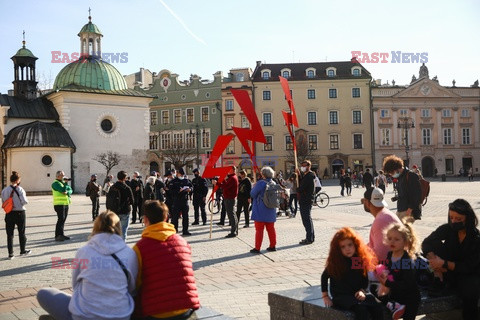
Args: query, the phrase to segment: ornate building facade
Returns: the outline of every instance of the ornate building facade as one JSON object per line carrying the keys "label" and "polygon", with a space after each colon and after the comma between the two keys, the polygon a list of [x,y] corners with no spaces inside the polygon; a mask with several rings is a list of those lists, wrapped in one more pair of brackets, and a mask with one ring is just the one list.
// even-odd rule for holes
{"label": "ornate building facade", "polygon": [[424,176],[430,177],[436,174],[457,175],[462,168],[465,173],[472,167],[474,174],[478,174],[478,168],[480,164],[480,110],[480,90],[477,80],[471,87],[457,87],[454,80],[451,87],[441,85],[436,77],[430,79],[427,67],[423,65],[420,69],[419,79],[412,77],[412,82],[407,86],[383,85],[372,87],[372,103],[375,156],[376,167],[381,168],[384,157],[391,154],[399,155],[411,166],[415,164],[422,169]]}

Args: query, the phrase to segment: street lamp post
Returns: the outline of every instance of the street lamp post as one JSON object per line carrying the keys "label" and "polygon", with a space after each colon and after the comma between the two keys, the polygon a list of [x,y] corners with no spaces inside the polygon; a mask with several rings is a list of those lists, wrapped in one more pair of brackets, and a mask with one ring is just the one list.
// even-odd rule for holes
{"label": "street lamp post", "polygon": [[[195,124],[195,128],[196,146],[196,168],[199,168],[200,159],[199,158],[199,153],[200,139],[199,141],[200,133],[200,128],[202,128],[202,132],[204,132],[205,127],[198,125],[200,124]],[[190,130],[190,135],[193,135],[192,128]]]}
{"label": "street lamp post", "polygon": [[405,139],[404,137],[405,143],[406,162],[405,166],[409,167],[409,148],[410,150],[409,143],[409,129],[411,128],[415,128],[415,126],[414,122],[411,118],[407,117],[401,117],[398,122],[397,124],[397,128],[401,128],[401,129],[405,130]]}

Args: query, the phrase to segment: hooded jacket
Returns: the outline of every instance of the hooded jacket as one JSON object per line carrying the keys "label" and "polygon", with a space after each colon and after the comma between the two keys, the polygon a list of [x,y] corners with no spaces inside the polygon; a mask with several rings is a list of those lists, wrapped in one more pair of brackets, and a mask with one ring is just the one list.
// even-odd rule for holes
{"label": "hooded jacket", "polygon": [[136,298],[136,305],[135,316],[152,316],[162,318],[181,314],[190,309],[198,309],[200,305],[194,277],[190,246],[182,237],[177,234],[173,225],[166,222],[160,222],[148,226],[142,233],[142,237],[133,248],[137,256],[139,267],[137,282],[138,294]]}
{"label": "hooded jacket", "polygon": [[[125,244],[124,240],[119,235],[107,233],[100,233],[93,236],[86,244],[78,250],[75,259],[75,267],[72,262],[72,280],[73,294],[69,305],[69,309],[75,319],[95,319],[100,320],[107,319],[128,320],[134,309],[134,302],[132,295],[135,289],[135,282],[138,270],[138,266],[135,252]],[[129,281],[118,263],[110,254],[116,254],[128,270]]]}

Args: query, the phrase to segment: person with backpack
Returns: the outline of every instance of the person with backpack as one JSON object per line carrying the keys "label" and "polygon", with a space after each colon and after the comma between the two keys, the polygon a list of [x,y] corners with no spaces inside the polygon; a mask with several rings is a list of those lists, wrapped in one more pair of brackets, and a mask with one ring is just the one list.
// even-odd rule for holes
{"label": "person with backpack", "polygon": [[386,187],[387,185],[387,181],[383,171],[381,170],[379,170],[379,174],[375,178],[375,187],[380,188],[383,192],[385,194]]}
{"label": "person with backpack", "polygon": [[100,185],[96,182],[97,180],[97,174],[92,174],[91,179],[87,185],[86,190],[86,196],[91,198],[92,206],[92,220],[93,222],[98,215],[99,213],[100,204],[99,200],[101,192],[101,189]]}
{"label": "person with backpack", "polygon": [[13,245],[15,224],[18,229],[20,249],[20,255],[27,255],[31,253],[31,250],[26,250],[26,238],[25,234],[26,218],[25,209],[24,205],[28,204],[28,201],[25,190],[20,185],[21,176],[14,170],[10,178],[11,185],[3,189],[1,194],[2,198],[2,203],[5,204],[11,198],[11,203],[7,213],[7,208],[4,207],[6,214],[5,218],[7,238],[7,246],[9,255],[8,259],[14,259]]}
{"label": "person with backpack", "polygon": [[409,170],[408,167],[404,167],[403,160],[395,155],[392,155],[385,158],[383,164],[383,169],[385,173],[390,175],[394,178],[398,179],[397,186],[398,197],[397,210],[397,215],[402,221],[405,217],[408,220],[420,220],[422,212],[422,190],[420,182],[420,178],[416,173]]}
{"label": "person with backpack", "polygon": [[312,206],[314,199],[315,184],[314,182],[315,178],[315,174],[310,170],[311,166],[311,162],[308,160],[306,160],[301,163],[301,175],[297,168],[297,173],[300,178],[299,185],[297,189],[297,194],[299,198],[300,213],[301,215],[303,225],[306,231],[306,238],[298,243],[301,245],[308,245],[313,243],[315,239],[313,222],[311,216],[311,212]]}
{"label": "person with backpack", "polygon": [[118,180],[115,184],[111,186],[109,192],[107,193],[106,206],[108,210],[112,211],[117,214],[120,219],[121,226],[122,230],[122,236],[125,242],[127,236],[127,232],[129,224],[130,214],[132,210],[132,204],[134,203],[134,199],[132,191],[126,183],[127,174],[124,170],[117,172],[117,178]]}
{"label": "person with backpack", "polygon": [[261,170],[262,179],[257,181],[251,190],[250,194],[252,201],[252,214],[251,219],[254,220],[255,226],[255,247],[249,251],[255,254],[260,254],[261,245],[263,240],[264,229],[268,230],[267,231],[270,243],[266,251],[276,251],[276,233],[274,225],[277,216],[276,212],[276,208],[272,208],[267,205],[264,200],[267,188],[270,184],[277,185],[272,179],[275,173],[271,167],[265,166]]}

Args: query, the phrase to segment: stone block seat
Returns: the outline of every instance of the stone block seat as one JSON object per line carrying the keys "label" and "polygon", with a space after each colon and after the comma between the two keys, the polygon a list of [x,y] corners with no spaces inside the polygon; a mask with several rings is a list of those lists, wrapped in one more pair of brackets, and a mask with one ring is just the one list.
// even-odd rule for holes
{"label": "stone block seat", "polygon": [[[325,308],[322,297],[321,286],[306,287],[282,291],[272,292],[268,293],[268,301],[270,308],[270,320],[296,320],[319,319],[326,320],[330,319],[339,320],[356,320],[353,312],[331,308]],[[425,292],[421,292],[421,302],[418,315],[444,312],[458,309],[462,306],[460,299],[454,295],[439,297],[428,297]],[[385,319],[391,319],[389,312],[385,309],[387,317]]]}

